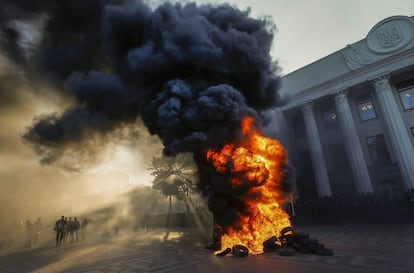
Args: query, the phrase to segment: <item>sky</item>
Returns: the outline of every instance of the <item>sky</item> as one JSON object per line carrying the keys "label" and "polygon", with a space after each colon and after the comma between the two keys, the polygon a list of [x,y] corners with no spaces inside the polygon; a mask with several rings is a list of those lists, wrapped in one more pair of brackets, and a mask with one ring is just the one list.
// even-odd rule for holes
{"label": "sky", "polygon": [[[275,37],[272,55],[279,63],[283,74],[287,74],[343,48],[347,45],[354,43],[365,38],[370,30],[380,21],[389,17],[399,15],[414,17],[414,2],[409,0],[395,0],[391,1],[383,0],[267,0],[232,0],[227,2],[242,8],[251,7],[253,16],[271,15],[278,29]],[[203,2],[217,3],[219,1],[198,1]]]}
{"label": "sky", "polygon": [[[21,136],[26,127],[30,125],[35,116],[52,111],[56,111],[70,104],[71,99],[62,93],[47,90],[55,88],[39,81],[34,84],[28,84],[21,73],[12,71],[18,71],[13,63],[6,60],[0,52],[0,82],[8,81],[10,85],[5,84],[0,92],[14,92],[9,96],[1,96],[0,107],[2,114],[0,118],[1,129],[0,136],[0,215],[9,218],[15,216],[25,218],[35,218],[44,211],[54,207],[54,212],[63,208],[74,209],[74,204],[84,204],[92,196],[101,196],[103,200],[107,200],[116,193],[120,193],[135,185],[151,185],[151,178],[148,168],[152,156],[159,155],[162,147],[158,139],[141,130],[139,141],[132,144],[116,143],[109,151],[96,149],[94,155],[88,154],[84,157],[99,155],[103,160],[75,174],[54,165],[41,165],[39,159],[31,147],[23,142]],[[414,16],[414,5],[411,0],[349,0],[345,1],[327,0],[230,0],[229,3],[243,9],[250,7],[252,17],[271,16],[278,29],[275,35],[271,54],[274,60],[278,61],[283,76],[364,38],[375,24],[388,17],[396,15]],[[44,95],[25,92],[28,87],[42,89]],[[223,3],[220,1],[198,0],[197,3]],[[18,108],[13,106],[19,104]]]}

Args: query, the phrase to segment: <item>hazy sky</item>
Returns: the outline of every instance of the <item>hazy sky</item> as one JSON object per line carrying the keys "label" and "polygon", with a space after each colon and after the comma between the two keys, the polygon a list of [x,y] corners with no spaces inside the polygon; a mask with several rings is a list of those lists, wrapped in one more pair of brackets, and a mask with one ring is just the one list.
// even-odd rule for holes
{"label": "hazy sky", "polygon": [[[0,118],[0,208],[0,216],[12,217],[14,207],[17,217],[37,217],[42,210],[53,207],[57,210],[71,206],[59,202],[76,203],[78,199],[105,191],[112,194],[128,184],[150,184],[151,177],[147,169],[150,159],[160,151],[160,143],[141,132],[148,141],[141,141],[136,149],[130,149],[129,145],[116,147],[107,155],[107,159],[103,164],[89,170],[87,174],[68,174],[53,166],[41,166],[36,155],[28,145],[22,143],[21,136],[26,126],[30,125],[34,116],[47,112],[54,111],[69,103],[68,99],[50,95],[42,97],[35,93],[27,92],[28,88],[38,88],[44,90],[51,87],[40,84],[34,86],[25,81],[23,76],[14,66],[0,55],[0,80],[2,84],[0,107],[2,114]],[[272,56],[279,61],[284,75],[364,38],[375,24],[388,17],[396,15],[414,16],[414,5],[412,0],[346,0],[231,0],[226,1],[243,9],[250,6],[252,17],[271,15],[278,29],[273,46]],[[196,3],[222,3],[222,1],[197,0]]]}
{"label": "hazy sky", "polygon": [[[283,74],[287,74],[334,52],[341,49],[347,45],[364,39],[373,26],[385,18],[397,15],[414,16],[414,2],[409,0],[286,0],[231,0],[226,2],[237,5],[241,9],[251,7],[253,16],[271,15],[279,30],[275,36],[273,55],[283,69]],[[197,0],[201,3],[219,3],[220,1]]]}

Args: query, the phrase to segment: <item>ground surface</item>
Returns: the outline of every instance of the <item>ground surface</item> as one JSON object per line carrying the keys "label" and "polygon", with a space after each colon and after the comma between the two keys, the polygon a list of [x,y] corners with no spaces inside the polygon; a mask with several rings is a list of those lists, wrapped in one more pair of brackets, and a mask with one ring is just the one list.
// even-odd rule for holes
{"label": "ground surface", "polygon": [[195,273],[199,272],[230,273],[267,273],[271,272],[286,273],[299,273],[303,272],[322,273],[375,272],[410,273],[414,272],[414,225],[382,225],[378,226],[366,225],[339,225],[337,226],[309,226],[295,227],[296,231],[306,232],[313,237],[317,237],[321,243],[334,250],[334,256],[330,257],[302,254],[290,257],[282,257],[275,253],[269,253],[241,258],[231,256],[217,257],[210,251],[204,248],[210,239],[205,232],[201,232],[195,229],[188,229],[177,231],[156,230],[131,232],[121,231],[118,235],[110,234],[105,236],[98,234],[78,243],[67,243],[60,247],[56,248],[52,239],[53,231],[48,234],[42,233],[43,239],[38,246],[31,248],[14,248],[3,250],[0,254],[0,273],[21,273],[30,272],[49,273],[53,272],[72,273],[129,273],[133,272],[146,273],[188,272]]}

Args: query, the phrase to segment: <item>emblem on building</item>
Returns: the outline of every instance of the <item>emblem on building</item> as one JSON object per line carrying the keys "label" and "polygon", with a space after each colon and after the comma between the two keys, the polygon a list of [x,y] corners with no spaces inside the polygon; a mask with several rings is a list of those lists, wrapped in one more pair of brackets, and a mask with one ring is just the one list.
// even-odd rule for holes
{"label": "emblem on building", "polygon": [[341,50],[341,52],[344,58],[347,65],[351,70],[355,70],[360,68],[366,65],[374,62],[378,60],[378,56],[375,55],[370,52],[369,51],[366,45],[362,42],[358,42],[356,43],[351,45],[347,45],[347,47]]}
{"label": "emblem on building", "polygon": [[380,45],[385,48],[393,47],[395,46],[404,40],[404,37],[400,28],[397,21],[395,23],[377,30],[376,34]]}
{"label": "emblem on building", "polygon": [[370,32],[369,32],[365,41],[370,51],[377,54],[390,54],[402,49],[409,43],[413,40],[414,36],[414,19],[406,16],[393,16],[383,20],[373,27]]}

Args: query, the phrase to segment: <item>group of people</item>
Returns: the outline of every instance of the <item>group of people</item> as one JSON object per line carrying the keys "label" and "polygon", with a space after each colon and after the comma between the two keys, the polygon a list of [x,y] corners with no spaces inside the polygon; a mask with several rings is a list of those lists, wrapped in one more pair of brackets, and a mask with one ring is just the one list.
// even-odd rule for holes
{"label": "group of people", "polygon": [[56,232],[56,247],[63,244],[61,242],[69,242],[79,241],[78,230],[81,234],[81,239],[84,240],[86,235],[86,229],[88,225],[89,220],[85,218],[81,224],[77,217],[69,217],[61,216],[60,220],[57,220],[54,227],[54,231]]}

